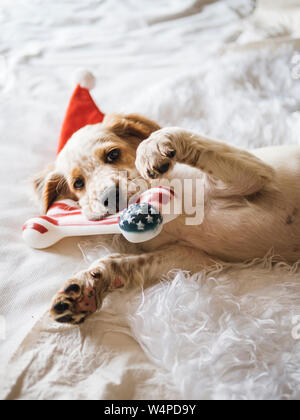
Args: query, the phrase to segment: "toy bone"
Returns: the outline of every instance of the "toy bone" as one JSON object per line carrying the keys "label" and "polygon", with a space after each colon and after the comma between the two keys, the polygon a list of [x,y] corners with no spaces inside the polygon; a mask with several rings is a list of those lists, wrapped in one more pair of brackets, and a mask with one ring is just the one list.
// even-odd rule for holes
{"label": "toy bone", "polygon": [[129,242],[136,243],[145,242],[154,238],[159,235],[162,230],[164,224],[168,223],[178,217],[180,212],[176,213],[177,209],[181,210],[181,203],[173,190],[167,187],[157,187],[149,190],[142,194],[135,204],[130,205],[128,208],[117,214],[98,221],[90,221],[83,214],[76,201],[66,200],[55,202],[50,208],[46,216],[40,216],[32,219],[25,223],[23,227],[23,237],[25,241],[30,247],[38,249],[43,249],[53,245],[63,238],[67,237],[93,235],[112,234],[122,234]]}

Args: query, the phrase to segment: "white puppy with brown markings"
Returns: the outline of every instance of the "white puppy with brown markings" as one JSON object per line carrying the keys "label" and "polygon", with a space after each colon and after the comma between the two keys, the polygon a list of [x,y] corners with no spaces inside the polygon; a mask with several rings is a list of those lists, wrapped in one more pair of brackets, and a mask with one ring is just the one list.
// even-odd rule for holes
{"label": "white puppy with brown markings", "polygon": [[[103,299],[116,289],[145,285],[176,268],[195,272],[212,267],[215,263],[239,262],[265,256],[270,249],[287,261],[294,262],[300,259],[300,147],[295,146],[260,149],[250,153],[190,132],[180,128],[160,128],[156,123],[138,115],[124,116],[113,114],[106,118],[103,124],[85,127],[73,135],[50,169],[36,178],[35,185],[44,203],[45,212],[57,198],[70,198],[78,200],[85,214],[92,219],[100,219],[111,213],[109,196],[123,194],[119,174],[133,181],[141,176],[146,180],[163,177],[202,178],[205,186],[205,206],[203,223],[197,226],[187,226],[185,214],[165,226],[159,237],[141,245],[138,254],[114,254],[97,261],[86,271],[81,272],[65,284],[62,290],[54,299],[50,312],[55,320],[62,323],[80,324],[91,314],[101,308]],[[128,191],[128,199],[135,192]]]}

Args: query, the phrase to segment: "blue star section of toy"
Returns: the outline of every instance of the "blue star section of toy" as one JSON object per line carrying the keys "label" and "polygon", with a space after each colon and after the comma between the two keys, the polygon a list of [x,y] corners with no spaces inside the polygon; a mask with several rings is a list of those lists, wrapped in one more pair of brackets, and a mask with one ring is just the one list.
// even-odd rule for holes
{"label": "blue star section of toy", "polygon": [[135,233],[139,233],[148,232],[154,230],[162,224],[163,220],[162,216],[156,208],[150,204],[146,203],[136,204],[131,205],[128,209],[124,211],[120,217],[119,225],[122,230],[128,232]]}

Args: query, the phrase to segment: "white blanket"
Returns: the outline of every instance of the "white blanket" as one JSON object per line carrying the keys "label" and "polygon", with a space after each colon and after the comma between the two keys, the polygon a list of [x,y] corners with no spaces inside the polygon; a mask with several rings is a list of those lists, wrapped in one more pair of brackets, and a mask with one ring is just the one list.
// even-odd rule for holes
{"label": "white blanket", "polygon": [[27,180],[54,158],[60,126],[72,89],[70,78],[76,67],[87,67],[96,73],[98,83],[93,95],[104,112],[114,111],[143,113],[165,125],[182,125],[246,148],[299,142],[300,117],[300,2],[296,0],[261,0],[255,9],[252,0],[211,1],[207,0],[132,0],[42,1],[0,0],[0,126],[1,192],[0,215],[1,224],[0,295],[0,399],[45,399],[230,398],[300,398],[299,338],[300,292],[298,267],[271,267],[270,260],[248,267],[236,267],[228,272],[217,272],[209,279],[203,273],[193,279],[179,273],[174,282],[161,284],[144,292],[137,291],[123,295],[117,293],[108,300],[104,309],[80,328],[58,326],[50,320],[46,312],[52,297],[66,279],[87,264],[78,245],[78,238],[68,239],[45,251],[29,250],[21,240],[21,228],[24,221],[39,212],[29,198]]}

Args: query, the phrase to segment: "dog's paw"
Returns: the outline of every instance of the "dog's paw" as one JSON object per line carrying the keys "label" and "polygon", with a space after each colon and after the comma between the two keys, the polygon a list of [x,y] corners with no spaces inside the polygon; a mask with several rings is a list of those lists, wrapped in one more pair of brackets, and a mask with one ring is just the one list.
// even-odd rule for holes
{"label": "dog's paw", "polygon": [[50,315],[56,322],[77,325],[82,323],[92,314],[101,308],[104,299],[107,295],[115,290],[124,288],[127,284],[132,273],[129,266],[126,262],[126,258],[118,253],[97,261],[90,270],[79,273],[74,280],[69,280],[64,286],[62,291],[56,295],[51,306]]}
{"label": "dog's paw", "polygon": [[64,287],[63,291],[61,292],[54,298],[50,311],[51,316],[56,322],[69,324],[78,325],[84,322],[86,318],[97,310],[97,303],[96,290],[92,285],[88,285],[87,283],[80,280],[70,280]]}
{"label": "dog's paw", "polygon": [[176,158],[178,157],[178,150],[176,138],[172,133],[163,129],[154,133],[146,140],[140,144],[137,150],[136,166],[139,172],[144,179],[152,179],[161,178],[165,175],[172,169],[176,162]]}

